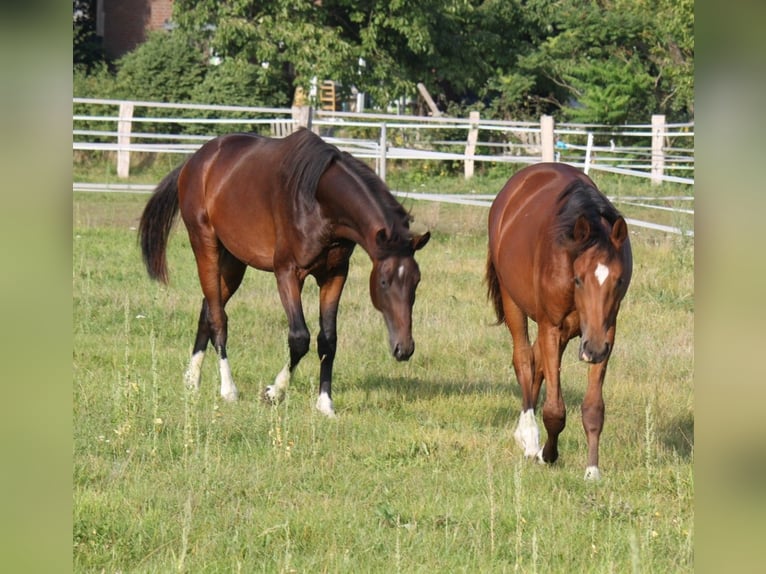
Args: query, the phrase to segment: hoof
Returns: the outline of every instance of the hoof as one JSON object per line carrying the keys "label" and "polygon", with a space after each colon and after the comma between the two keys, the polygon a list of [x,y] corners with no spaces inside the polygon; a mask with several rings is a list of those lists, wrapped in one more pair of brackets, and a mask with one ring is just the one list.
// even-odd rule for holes
{"label": "hoof", "polygon": [[321,413],[329,418],[337,418],[334,409],[333,400],[325,393],[319,394],[316,404],[316,409]]}
{"label": "hoof", "polygon": [[262,402],[272,405],[276,405],[280,403],[284,398],[284,393],[279,393],[274,385],[269,385],[264,388],[261,394]]}
{"label": "hoof", "polygon": [[229,403],[233,403],[238,401],[238,392],[235,388],[233,391],[230,391],[226,393],[222,393],[221,396],[224,401]]}
{"label": "hoof", "polygon": [[588,466],[585,472],[584,479],[587,481],[598,481],[602,478],[599,470],[597,466]]}
{"label": "hoof", "polygon": [[184,388],[188,391],[195,392],[199,392],[199,378],[194,375],[187,372],[184,375],[183,380]]}

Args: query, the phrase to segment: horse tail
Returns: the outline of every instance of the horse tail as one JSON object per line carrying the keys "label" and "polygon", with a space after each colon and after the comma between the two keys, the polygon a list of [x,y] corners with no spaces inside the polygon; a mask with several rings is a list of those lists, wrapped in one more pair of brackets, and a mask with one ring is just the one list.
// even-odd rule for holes
{"label": "horse tail", "polygon": [[488,293],[487,294],[489,300],[493,303],[498,325],[504,322],[505,318],[499,281],[491,256],[488,253],[486,268],[485,280],[487,284]]}
{"label": "horse tail", "polygon": [[150,277],[163,283],[168,283],[168,278],[166,255],[166,248],[170,232],[179,209],[178,188],[178,179],[180,171],[183,166],[182,164],[166,176],[156,187],[141,216],[138,233],[144,263]]}

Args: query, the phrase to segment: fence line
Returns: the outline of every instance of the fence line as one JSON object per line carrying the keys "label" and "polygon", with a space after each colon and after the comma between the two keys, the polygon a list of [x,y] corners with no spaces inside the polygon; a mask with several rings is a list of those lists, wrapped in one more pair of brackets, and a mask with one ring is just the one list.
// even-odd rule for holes
{"label": "fence line", "polygon": [[[389,159],[461,161],[465,164],[465,178],[471,178],[475,162],[534,163],[545,160],[566,162],[588,171],[592,169],[648,178],[655,184],[667,181],[694,185],[694,124],[666,124],[664,116],[654,115],[651,124],[634,124],[615,127],[593,124],[555,124],[551,116],[542,116],[539,122],[481,119],[476,111],[469,118],[404,116],[394,114],[341,112],[296,108],[255,107],[73,98],[75,111],[80,107],[90,111],[103,109],[105,113],[73,113],[73,150],[117,151],[119,165],[118,177],[129,177],[130,152],[188,153],[216,135],[214,128],[222,126],[266,130],[272,135],[282,136],[307,123],[329,141],[346,147],[345,151],[364,150],[364,157],[374,159],[380,173]],[[163,125],[183,126],[187,129],[213,128],[202,134],[162,133]],[[427,132],[435,130],[454,130],[466,133],[458,139],[429,138]],[[356,130],[378,130],[379,137],[341,135],[333,138],[339,132],[352,132]],[[614,139],[637,141],[638,145],[615,145]],[[155,126],[157,131],[133,129],[138,125]],[[164,114],[167,109],[182,112],[169,117]],[[597,140],[610,141],[610,145],[598,145]],[[148,114],[151,109],[162,110],[161,114]],[[678,141],[690,143],[685,147],[673,144]],[[462,150],[452,152],[439,149],[443,147]],[[104,129],[104,124],[113,125],[115,130]],[[180,143],[162,144],[173,139]],[[185,116],[184,112],[194,113],[192,117]],[[224,117],[233,113],[241,117]]]}
{"label": "fence line", "polygon": [[[483,194],[447,194],[408,192],[392,190],[393,195],[403,198],[482,207],[489,207],[495,196]],[[135,194],[150,194],[156,186],[147,184],[120,184],[80,183],[74,182],[73,187],[74,192],[130,193]],[[694,237],[694,231],[635,219],[626,218],[626,222],[631,225],[690,237]],[[615,197],[609,197],[610,201],[653,209],[671,211],[686,214],[693,214],[693,210],[682,209],[639,203],[630,200],[635,198],[627,197],[623,198]],[[689,197],[681,196],[662,198],[666,200],[693,200]],[[645,197],[644,200],[655,200],[655,197]]]}
{"label": "fence line", "polygon": [[[614,127],[594,124],[555,124],[551,116],[542,116],[539,122],[493,120],[472,112],[469,118],[404,116],[395,114],[338,112],[298,108],[253,107],[73,98],[73,151],[115,152],[119,179],[129,176],[131,153],[163,153],[189,155],[210,139],[239,125],[241,131],[255,131],[281,138],[301,126],[308,126],[329,142],[358,157],[374,161],[377,173],[385,180],[388,161],[450,161],[463,163],[466,178],[472,177],[476,162],[533,164],[544,160],[565,162],[588,172],[598,171],[648,179],[654,184],[665,182],[694,185],[694,123],[665,123],[665,116],[652,116],[652,124],[633,124]],[[393,192],[401,197],[473,205],[488,206],[494,196],[427,194]],[[693,209],[682,209],[645,203],[660,200],[693,201],[693,196],[671,198],[643,197],[610,198],[615,202],[693,216]],[[154,185],[73,183],[73,191],[98,191],[128,193],[150,193]],[[693,231],[631,219],[632,225],[692,236]],[[168,109],[177,112],[166,116]],[[211,113],[216,117],[200,117]]]}

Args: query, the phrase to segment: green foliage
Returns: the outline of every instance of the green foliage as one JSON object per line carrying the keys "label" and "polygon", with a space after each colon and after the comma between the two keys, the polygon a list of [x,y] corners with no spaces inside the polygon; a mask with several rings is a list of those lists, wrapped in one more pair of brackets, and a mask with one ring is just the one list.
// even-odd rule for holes
{"label": "green foliage", "polygon": [[166,102],[185,102],[190,100],[197,86],[205,75],[205,58],[190,37],[181,32],[175,31],[173,33],[157,32],[150,34],[148,40],[126,55],[118,62],[117,85],[117,93],[123,98],[127,99]]}
{"label": "green foliage", "polygon": [[95,15],[95,3],[87,0],[73,0],[73,66],[76,71],[90,72],[106,63],[106,57],[103,51],[100,38],[96,35]]}
{"label": "green foliage", "polygon": [[[355,88],[367,94],[379,110],[400,99],[416,97],[416,83],[423,82],[442,110],[483,107],[486,115],[506,119],[532,119],[544,113],[578,121],[600,123],[645,122],[652,113],[665,113],[671,122],[693,119],[694,93],[694,0],[612,0],[605,2],[582,2],[578,0],[390,0],[299,2],[289,0],[220,2],[212,0],[180,0],[174,3],[174,20],[179,27],[171,34],[155,35],[120,62],[119,87],[127,97],[161,100],[286,105],[300,86],[308,95],[313,79],[334,81],[344,98]],[[211,57],[222,62],[221,66],[207,65]]]}
{"label": "green foliage", "polygon": [[118,97],[118,90],[115,76],[109,69],[105,63],[101,63],[89,69],[82,67],[75,67],[73,71],[73,96],[106,99]]}
{"label": "green foliage", "polygon": [[[535,49],[520,59],[520,68],[548,80],[550,89],[546,98],[564,112],[565,117],[585,122],[616,124],[624,121],[643,122],[653,113],[666,113],[673,120],[687,120],[693,113],[693,97],[689,90],[693,84],[693,45],[689,40],[693,24],[693,3],[683,2],[622,0],[606,3],[584,3],[574,1],[556,2],[556,10],[551,12],[550,32]],[[542,95],[539,85],[536,93]]]}

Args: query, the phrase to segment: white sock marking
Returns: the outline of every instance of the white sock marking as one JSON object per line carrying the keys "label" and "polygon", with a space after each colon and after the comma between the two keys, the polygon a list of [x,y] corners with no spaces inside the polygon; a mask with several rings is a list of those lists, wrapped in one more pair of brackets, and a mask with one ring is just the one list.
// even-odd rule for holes
{"label": "white sock marking", "polygon": [[221,388],[220,392],[223,399],[230,402],[236,401],[238,397],[238,391],[234,383],[228,359],[220,359],[219,363],[221,382]]}
{"label": "white sock marking", "polygon": [[330,418],[335,418],[335,413],[332,399],[328,395],[327,393],[323,392],[319,395],[316,404],[316,408],[323,414]]}
{"label": "white sock marking", "polygon": [[525,456],[531,458],[538,457],[541,451],[539,444],[539,430],[536,421],[533,409],[529,409],[521,413],[517,426],[514,432],[514,438],[519,445],[524,451]]}
{"label": "white sock marking", "polygon": [[271,402],[276,403],[280,402],[284,397],[285,393],[290,381],[290,377],[289,364],[286,364],[276,377],[274,383],[266,387],[263,393],[265,398],[269,399]]}
{"label": "white sock marking", "polygon": [[184,383],[187,388],[193,390],[199,390],[202,364],[205,356],[205,351],[198,351],[192,355],[189,365],[184,375]]}
{"label": "white sock marking", "polygon": [[599,283],[599,285],[603,285],[609,274],[609,270],[608,267],[601,263],[596,266],[595,275]]}
{"label": "white sock marking", "polygon": [[594,481],[598,481],[601,477],[600,472],[597,466],[587,466],[584,477],[585,480]]}

